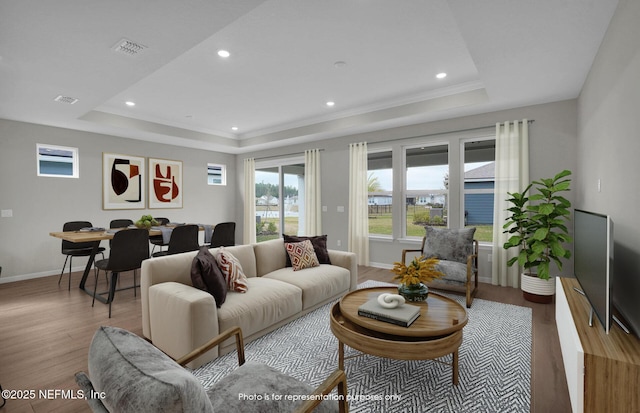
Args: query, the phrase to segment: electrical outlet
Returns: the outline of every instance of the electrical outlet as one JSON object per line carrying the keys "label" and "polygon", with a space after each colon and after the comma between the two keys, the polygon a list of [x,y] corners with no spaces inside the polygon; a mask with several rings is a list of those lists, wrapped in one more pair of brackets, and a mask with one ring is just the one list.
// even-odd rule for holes
{"label": "electrical outlet", "polygon": [[336,244],[339,248],[341,245],[341,240],[337,240],[336,243]]}
{"label": "electrical outlet", "polygon": [[12,217],[13,215],[11,208],[6,210],[1,210],[0,213],[0,217],[7,218]]}

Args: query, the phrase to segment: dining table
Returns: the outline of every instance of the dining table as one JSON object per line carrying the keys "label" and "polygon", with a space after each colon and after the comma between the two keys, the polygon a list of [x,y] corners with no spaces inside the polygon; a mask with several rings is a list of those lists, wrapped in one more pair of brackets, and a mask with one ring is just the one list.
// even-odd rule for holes
{"label": "dining table", "polygon": [[[50,232],[49,235],[59,239],[76,243],[92,242],[92,250],[84,270],[79,286],[80,289],[89,295],[101,302],[108,304],[112,302],[115,292],[115,283],[117,276],[112,277],[112,281],[106,298],[101,294],[93,294],[96,292],[86,289],[86,282],[98,251],[101,241],[112,239],[115,233],[121,230],[126,230],[129,228],[116,228],[112,229],[92,228],[92,229],[73,231],[60,231]],[[149,228],[149,236],[158,236],[163,235],[163,230],[157,226]],[[199,225],[201,231],[205,230],[205,226]],[[171,225],[167,227],[174,227],[177,225]]]}

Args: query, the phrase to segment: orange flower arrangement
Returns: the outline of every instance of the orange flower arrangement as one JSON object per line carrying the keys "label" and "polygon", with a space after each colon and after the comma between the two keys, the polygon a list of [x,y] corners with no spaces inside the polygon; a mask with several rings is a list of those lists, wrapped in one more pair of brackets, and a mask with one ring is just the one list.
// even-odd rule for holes
{"label": "orange flower arrangement", "polygon": [[419,282],[427,283],[444,276],[442,272],[436,270],[435,267],[440,261],[436,258],[431,258],[425,259],[423,256],[413,258],[409,266],[399,262],[395,262],[392,271],[396,275],[393,279],[398,279],[402,284],[409,285],[415,285],[421,283]]}

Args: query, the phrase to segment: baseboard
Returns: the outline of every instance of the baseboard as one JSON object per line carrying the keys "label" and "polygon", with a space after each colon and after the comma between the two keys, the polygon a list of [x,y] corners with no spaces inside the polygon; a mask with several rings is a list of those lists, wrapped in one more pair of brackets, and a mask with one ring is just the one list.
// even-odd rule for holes
{"label": "baseboard", "polygon": [[[14,275],[6,277],[0,277],[0,284],[2,284],[33,279],[45,277],[55,275],[60,275],[60,270],[50,270],[48,271],[18,275]],[[85,268],[84,264],[83,266],[80,266],[72,268],[72,272],[83,272]],[[65,272],[65,276],[68,276],[68,268]]]}

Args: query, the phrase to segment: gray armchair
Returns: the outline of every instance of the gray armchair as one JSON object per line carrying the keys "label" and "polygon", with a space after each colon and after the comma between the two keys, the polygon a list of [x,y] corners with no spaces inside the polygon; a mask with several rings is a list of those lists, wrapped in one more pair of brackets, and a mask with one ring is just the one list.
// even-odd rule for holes
{"label": "gray armchair", "polygon": [[[342,370],[336,370],[316,389],[264,364],[255,362],[245,362],[242,332],[238,327],[227,330],[201,347],[175,361],[145,340],[130,332],[119,328],[102,326],[97,330],[90,345],[88,361],[89,375],[83,372],[76,373],[76,382],[83,391],[93,412],[144,413],[181,412],[310,412],[315,409],[320,412],[333,412],[348,413],[347,399],[346,376]],[[235,336],[239,367],[208,390],[187,370],[181,367],[222,342]],[[289,395],[315,395],[306,401],[272,400],[248,400],[241,398],[241,394],[254,395],[272,394]],[[320,397],[328,394],[337,387],[340,401],[324,400]]]}
{"label": "gray armchair", "polygon": [[437,289],[447,289],[464,292],[466,296],[466,307],[470,308],[478,288],[478,242],[473,238],[477,228],[453,229],[425,226],[426,232],[420,249],[405,249],[402,253],[402,262],[406,264],[406,253],[419,253],[426,258],[437,257],[440,261],[436,268],[446,275],[427,285]]}

